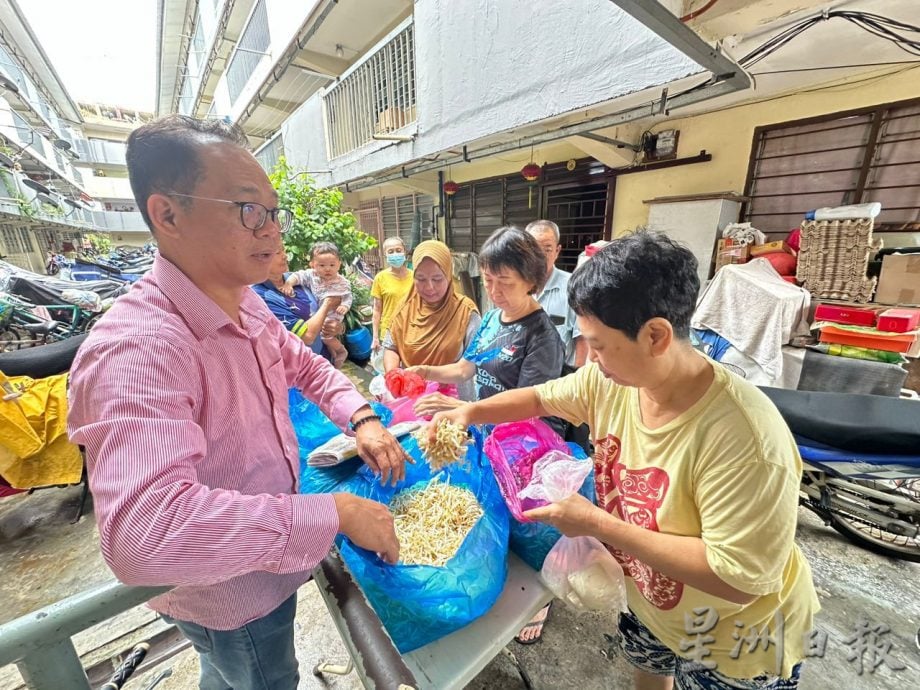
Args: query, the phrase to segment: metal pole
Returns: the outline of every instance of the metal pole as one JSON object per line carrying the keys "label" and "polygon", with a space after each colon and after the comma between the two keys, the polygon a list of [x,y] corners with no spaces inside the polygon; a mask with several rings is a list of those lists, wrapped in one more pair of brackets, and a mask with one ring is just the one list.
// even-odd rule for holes
{"label": "metal pole", "polygon": [[[49,654],[74,650],[68,638],[119,613],[145,602],[151,598],[171,588],[165,587],[131,587],[113,581],[96,588],[80,593],[23,616],[0,626],[0,666],[28,659],[27,666],[33,670],[36,665],[34,659],[38,649],[44,649],[42,665],[53,666],[58,664],[57,659]],[[57,685],[60,690],[68,685]]]}
{"label": "metal pole", "polygon": [[68,637],[55,643],[35,648],[27,655],[17,662],[18,667],[26,686],[31,690],[90,690],[90,684],[73,644]]}

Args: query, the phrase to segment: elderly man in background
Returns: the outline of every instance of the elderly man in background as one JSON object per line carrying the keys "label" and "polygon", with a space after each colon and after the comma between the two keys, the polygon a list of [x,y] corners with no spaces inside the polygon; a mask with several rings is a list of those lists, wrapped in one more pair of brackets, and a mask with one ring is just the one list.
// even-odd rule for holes
{"label": "elderly man in background", "polygon": [[537,241],[546,258],[547,266],[547,279],[535,296],[537,300],[550,317],[565,346],[566,364],[568,368],[577,368],[585,364],[587,351],[577,327],[574,313],[568,304],[567,293],[568,282],[572,274],[557,268],[555,264],[561,251],[559,226],[549,220],[541,219],[529,223],[526,229]]}

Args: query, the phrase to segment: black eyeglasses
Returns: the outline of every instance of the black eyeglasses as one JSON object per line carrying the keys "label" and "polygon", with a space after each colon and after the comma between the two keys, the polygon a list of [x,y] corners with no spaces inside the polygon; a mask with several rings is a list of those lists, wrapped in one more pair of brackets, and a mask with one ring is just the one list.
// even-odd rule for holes
{"label": "black eyeglasses", "polygon": [[255,232],[262,228],[267,218],[270,217],[279,227],[281,233],[287,232],[291,224],[293,215],[290,210],[282,208],[269,208],[258,202],[240,201],[213,198],[177,193],[173,193],[169,195],[210,201],[233,204],[240,208],[240,221],[245,228]]}

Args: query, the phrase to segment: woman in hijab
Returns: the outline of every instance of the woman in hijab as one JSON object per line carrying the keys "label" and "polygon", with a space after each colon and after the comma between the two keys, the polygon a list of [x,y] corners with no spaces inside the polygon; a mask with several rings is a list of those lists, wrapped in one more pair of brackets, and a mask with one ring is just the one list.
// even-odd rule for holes
{"label": "woman in hijab", "polygon": [[[389,371],[401,366],[406,367],[424,365],[435,366],[457,362],[479,328],[481,320],[475,304],[468,298],[457,293],[454,288],[451,253],[447,245],[439,241],[430,240],[418,244],[412,256],[414,271],[413,284],[405,300],[394,316],[384,342],[384,370]],[[460,390],[461,397],[467,397],[464,390]]]}

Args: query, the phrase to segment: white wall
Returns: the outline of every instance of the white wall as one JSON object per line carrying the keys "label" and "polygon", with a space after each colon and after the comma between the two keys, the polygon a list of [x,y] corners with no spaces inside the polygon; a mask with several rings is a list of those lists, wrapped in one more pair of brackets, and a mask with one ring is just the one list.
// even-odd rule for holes
{"label": "white wall", "polygon": [[[285,156],[289,164],[297,170],[320,171],[330,169],[326,153],[325,132],[323,126],[323,106],[320,92],[316,93],[294,112],[282,126],[282,136]],[[321,185],[332,185],[333,177],[328,174],[313,174],[314,179]]]}
{"label": "white wall", "polygon": [[[571,0],[559,3],[524,0],[463,0],[416,0],[415,23],[418,128],[417,139],[410,143],[375,142],[332,161],[335,181],[352,179],[512,128],[569,113],[700,71],[698,66],[607,0]],[[302,137],[297,146],[288,145],[288,130],[322,127],[321,109],[306,103],[285,128],[285,146],[289,158],[300,167],[302,161],[315,161],[325,154],[325,142],[314,137]],[[322,141],[322,151],[315,148]]]}

